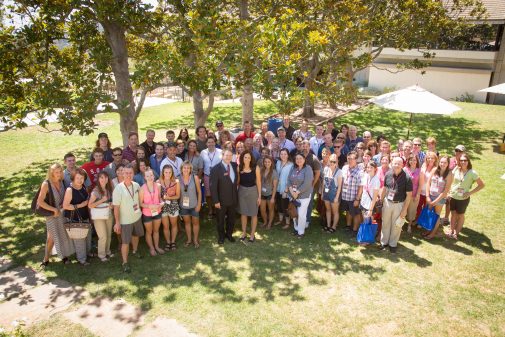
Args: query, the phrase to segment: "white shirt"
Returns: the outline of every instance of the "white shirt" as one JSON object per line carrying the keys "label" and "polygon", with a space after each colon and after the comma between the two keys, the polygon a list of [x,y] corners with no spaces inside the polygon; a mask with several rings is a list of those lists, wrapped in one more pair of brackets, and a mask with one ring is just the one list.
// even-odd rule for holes
{"label": "white shirt", "polygon": [[312,137],[311,137],[309,141],[312,152],[317,155],[320,147],[324,142],[324,138],[322,135],[319,139],[314,136]]}
{"label": "white shirt", "polygon": [[280,149],[287,148],[289,152],[290,152],[296,148],[295,144],[290,140],[288,139],[283,140],[285,141],[281,141],[279,138],[279,147]]}
{"label": "white shirt", "polygon": [[178,178],[181,174],[181,165],[183,164],[183,160],[180,158],[176,156],[174,160],[171,159],[167,157],[160,163],[160,172],[162,172],[164,166],[167,165],[168,165],[172,166],[174,172],[174,176]]}
{"label": "white shirt", "polygon": [[204,166],[203,170],[205,175],[210,175],[211,168],[218,164],[221,160],[222,154],[222,150],[216,148],[213,152],[209,152],[209,150],[205,149],[201,151],[200,155],[203,160]]}
{"label": "white shirt", "polygon": [[373,197],[374,193],[375,190],[379,190],[380,188],[380,180],[377,174],[374,177],[370,178],[369,174],[364,174],[361,181],[361,185],[363,186],[363,191],[361,197],[361,201],[360,203],[362,207],[368,210],[369,210],[372,202],[371,197]]}

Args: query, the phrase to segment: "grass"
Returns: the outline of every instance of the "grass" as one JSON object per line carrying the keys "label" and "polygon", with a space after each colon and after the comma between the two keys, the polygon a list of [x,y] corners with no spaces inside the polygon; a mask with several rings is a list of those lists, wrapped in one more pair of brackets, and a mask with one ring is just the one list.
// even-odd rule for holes
{"label": "grass", "polygon": [[[395,257],[375,249],[359,247],[345,231],[339,231],[331,236],[320,233],[316,218],[303,241],[297,240],[278,228],[268,231],[260,230],[258,243],[247,246],[237,243],[220,247],[216,244],[214,224],[207,221],[202,225],[202,244],[199,250],[182,247],[183,237],[179,238],[180,247],[175,253],[132,261],[133,274],[126,276],[121,273],[118,258],[106,265],[95,261],[87,268],[54,264],[45,272],[49,278],[58,277],[84,287],[92,294],[124,298],[146,310],[149,320],[161,315],[176,319],[192,331],[204,336],[361,336],[365,335],[454,336],[505,336],[505,292],[503,288],[505,235],[502,229],[504,180],[498,178],[505,172],[505,156],[497,151],[505,125],[505,107],[456,102],[463,110],[449,117],[420,115],[415,117],[410,135],[436,136],[441,152],[451,151],[455,144],[464,143],[474,159],[473,165],[486,183],[486,188],[472,198],[465,227],[457,243],[440,238],[429,242],[416,235],[402,234],[399,252]],[[44,134],[34,128],[0,133],[0,141],[4,146],[4,160],[0,165],[0,253],[13,258],[16,263],[34,266],[41,260],[45,231],[44,220],[31,216],[27,206],[49,163],[59,160],[68,149],[76,152],[81,160],[85,158],[96,136],[67,136],[57,133]],[[337,122],[355,124],[361,130],[370,125],[375,134],[386,133],[393,142],[406,136],[409,115],[369,106],[340,118]],[[162,139],[167,128],[192,125],[189,105],[177,103],[145,109],[139,121],[142,130],[157,129],[157,139]],[[222,118],[228,126],[240,122],[240,105],[217,106],[208,125]],[[99,117],[102,131],[108,132],[114,144],[120,144],[117,115],[105,114]],[[257,117],[274,114],[271,104],[263,103],[255,109]],[[29,331],[34,335],[47,335],[55,331],[43,323],[43,328]]]}

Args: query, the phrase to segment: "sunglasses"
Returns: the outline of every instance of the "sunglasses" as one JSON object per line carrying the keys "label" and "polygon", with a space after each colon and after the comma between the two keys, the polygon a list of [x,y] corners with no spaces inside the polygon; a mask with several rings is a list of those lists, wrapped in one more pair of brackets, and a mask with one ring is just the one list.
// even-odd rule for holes
{"label": "sunglasses", "polygon": [[468,162],[468,160],[464,159],[460,159],[460,162]]}
{"label": "sunglasses", "polygon": [[335,137],[338,139],[344,139],[344,137]]}
{"label": "sunglasses", "polygon": [[418,144],[414,143],[413,146],[421,146],[421,144]]}
{"label": "sunglasses", "polygon": [[336,161],[330,161],[330,163],[335,164],[338,162]]}

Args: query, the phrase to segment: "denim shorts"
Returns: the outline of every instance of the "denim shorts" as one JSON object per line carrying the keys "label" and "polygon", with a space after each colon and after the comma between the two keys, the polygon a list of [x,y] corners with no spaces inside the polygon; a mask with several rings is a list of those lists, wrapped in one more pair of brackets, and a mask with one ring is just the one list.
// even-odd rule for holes
{"label": "denim shorts", "polygon": [[153,222],[151,221],[161,219],[161,214],[157,214],[156,216],[147,216],[143,214],[142,217],[143,222],[146,223]]}
{"label": "denim shorts", "polygon": [[199,218],[199,212],[196,211],[195,208],[188,209],[182,208],[180,208],[179,213],[180,216],[190,216],[194,217]]}
{"label": "denim shorts", "polygon": [[[446,204],[446,200],[447,199],[443,198],[437,203],[438,206],[442,206]],[[430,195],[430,198],[432,201],[436,199],[439,196]]]}

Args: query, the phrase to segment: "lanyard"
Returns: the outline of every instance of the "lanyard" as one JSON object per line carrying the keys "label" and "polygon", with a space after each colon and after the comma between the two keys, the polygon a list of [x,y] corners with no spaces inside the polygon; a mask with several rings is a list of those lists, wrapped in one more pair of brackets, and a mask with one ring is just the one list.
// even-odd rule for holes
{"label": "lanyard", "polygon": [[394,172],[392,176],[393,178],[393,186],[389,189],[396,190],[397,181],[398,181],[401,175],[401,171],[398,176],[397,176],[395,180],[394,176]]}
{"label": "lanyard", "polygon": [[208,157],[210,161],[210,168],[213,168],[214,167],[213,162],[214,159],[217,153],[217,152],[218,151],[214,150],[212,158],[210,156],[210,152],[208,152]]}
{"label": "lanyard", "polygon": [[175,161],[175,162],[171,160],[171,159],[167,157],[167,162],[168,160],[170,164],[177,173],[176,176],[180,175],[179,174],[179,169],[177,167],[177,157]]}
{"label": "lanyard", "polygon": [[134,194],[135,192],[133,184],[132,185],[132,191],[131,193],[129,188],[125,183],[126,190],[127,188],[128,193],[132,199],[132,201],[136,201],[134,199]]}
{"label": "lanyard", "polygon": [[[331,180],[334,180],[335,176],[338,171],[338,167],[333,174],[332,179],[330,180],[325,179],[325,187],[329,187],[331,183]],[[327,170],[330,172],[331,172],[331,169]],[[324,178],[328,178],[330,177],[326,177]]]}
{"label": "lanyard", "polygon": [[151,197],[151,201],[154,203],[155,190],[155,186],[153,184],[153,190],[151,194],[151,190],[150,192],[149,187],[146,183],[146,187],[148,192]]}

